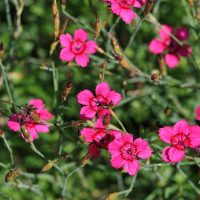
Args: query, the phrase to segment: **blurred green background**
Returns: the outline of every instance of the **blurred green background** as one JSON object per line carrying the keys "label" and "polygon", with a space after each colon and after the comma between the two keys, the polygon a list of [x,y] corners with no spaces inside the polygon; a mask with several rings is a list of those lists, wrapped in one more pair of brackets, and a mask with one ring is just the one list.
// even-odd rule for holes
{"label": "blurred green background", "polygon": [[[52,11],[52,1],[24,0],[24,5],[21,16],[21,22],[17,13],[23,0],[0,0],[0,42],[4,42],[5,56],[3,62],[6,68],[13,96],[17,105],[26,104],[30,98],[39,98],[43,99],[47,107],[55,116],[54,122],[70,124],[73,120],[79,120],[80,105],[76,102],[76,95],[80,90],[88,88],[94,91],[96,85],[99,81],[99,74],[102,70],[102,63],[107,60],[108,64],[106,69],[105,80],[110,84],[111,88],[123,94],[123,99],[120,105],[115,108],[115,112],[126,127],[127,131],[148,140],[155,154],[151,159],[151,163],[162,163],[160,152],[165,145],[158,140],[157,132],[159,127],[165,125],[170,125],[183,118],[195,124],[194,108],[200,104],[199,82],[200,78],[200,25],[195,17],[199,8],[198,1],[194,1],[194,6],[190,6],[189,1],[157,0],[152,10],[153,14],[161,24],[168,24],[174,27],[185,26],[189,28],[190,32],[189,42],[193,49],[193,54],[189,59],[183,58],[176,69],[167,69],[167,75],[161,77],[165,84],[158,83],[139,77],[134,77],[116,62],[99,53],[92,56],[89,66],[83,69],[73,63],[62,63],[59,59],[60,44],[59,44],[51,57],[49,53],[50,46],[54,39],[53,35],[54,29]],[[62,197],[64,178],[54,167],[45,173],[41,172],[42,167],[50,160],[59,159],[56,163],[68,174],[78,167],[82,158],[87,153],[87,146],[79,140],[78,131],[74,128],[59,129],[53,126],[48,135],[40,134],[39,139],[34,142],[35,146],[45,155],[46,161],[33,152],[28,144],[16,133],[11,132],[6,126],[7,119],[12,113],[10,104],[0,102],[0,124],[5,133],[7,139],[13,150],[17,168],[22,169],[23,173],[12,183],[5,183],[5,175],[11,166],[8,152],[2,140],[0,140],[0,163],[5,164],[0,166],[0,199],[26,200],[31,199],[37,200],[71,199],[76,200],[105,199],[110,193],[124,190],[130,187],[132,177],[111,168],[108,153],[102,151],[102,155],[98,159],[90,161],[85,167],[81,168],[67,179],[66,190],[67,197]],[[133,189],[127,197],[120,195],[118,199],[144,200],[180,200],[184,199],[191,200],[200,199],[199,178],[200,171],[198,164],[194,165],[180,165],[181,170],[175,166],[167,166],[144,168],[139,171]],[[160,68],[157,56],[152,55],[148,50],[148,45],[152,38],[156,37],[156,26],[144,19],[132,43],[125,53],[128,59],[144,72],[149,75]],[[65,32],[73,33],[77,28],[82,28],[82,23],[94,30],[95,24],[95,17],[87,0],[67,0],[66,11],[79,20],[81,24],[69,20]],[[112,47],[106,34],[117,20],[116,16],[111,14],[103,0],[92,0],[94,8],[103,26],[97,41],[98,45],[108,53],[112,55]],[[131,36],[135,30],[135,24],[127,25],[120,20],[113,32],[121,47],[125,48]],[[62,105],[61,98],[62,92],[69,80],[73,80],[73,86],[66,102]],[[0,100],[9,100],[1,73],[0,80]],[[54,61],[58,78],[58,92],[55,92],[52,71],[52,63]],[[61,2],[57,0],[62,24],[66,18],[61,8]],[[8,4],[12,23],[10,27],[7,20]],[[61,157],[57,156],[62,142],[63,146]],[[183,83],[192,84],[192,88],[184,88]],[[94,32],[88,31],[90,38],[94,39]],[[112,123],[119,127],[118,123],[113,118]]]}

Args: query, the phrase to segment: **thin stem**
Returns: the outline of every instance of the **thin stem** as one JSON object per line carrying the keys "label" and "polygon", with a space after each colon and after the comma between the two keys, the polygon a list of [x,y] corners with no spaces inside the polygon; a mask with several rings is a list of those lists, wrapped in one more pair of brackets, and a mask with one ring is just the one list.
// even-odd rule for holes
{"label": "thin stem", "polygon": [[65,177],[63,186],[61,196],[62,194],[62,198],[66,197],[66,189],[68,180],[70,177],[72,175],[81,168],[79,167],[75,169],[71,172]]}
{"label": "thin stem", "polygon": [[117,121],[121,127],[124,132],[127,132],[123,124],[117,116],[114,111],[110,110],[111,114]]}
{"label": "thin stem", "polygon": [[41,157],[44,158],[45,157],[35,146],[33,142],[31,142],[30,145],[31,145],[31,149],[37,154]]}
{"label": "thin stem", "polygon": [[12,32],[13,28],[13,26],[11,16],[9,2],[8,0],[4,0],[6,8],[6,14],[8,25],[9,31]]}
{"label": "thin stem", "polygon": [[140,26],[141,26],[143,21],[144,21],[144,18],[140,18],[138,21],[132,34],[127,45],[124,50],[124,52],[131,46],[135,37],[139,30]]}
{"label": "thin stem", "polygon": [[4,137],[2,137],[8,151],[10,155],[11,165],[14,166],[14,158],[12,149],[7,140],[5,137],[5,135],[2,136]]}
{"label": "thin stem", "polygon": [[5,71],[5,67],[2,62],[2,60],[0,60],[0,67],[2,72],[6,87],[9,97],[10,101],[10,103],[12,103],[13,105],[14,101],[10,88],[8,80],[7,75]]}

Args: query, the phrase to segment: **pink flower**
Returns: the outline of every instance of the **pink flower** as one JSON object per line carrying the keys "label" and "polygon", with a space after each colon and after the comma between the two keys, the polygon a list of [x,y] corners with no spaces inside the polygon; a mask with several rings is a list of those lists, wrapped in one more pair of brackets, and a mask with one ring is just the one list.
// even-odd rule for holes
{"label": "pink flower", "polygon": [[143,159],[147,159],[152,155],[152,151],[150,147],[149,146],[148,142],[140,138],[133,140],[133,135],[126,133],[127,134],[122,134],[122,137],[111,142],[108,147],[108,150],[111,154],[111,166],[118,169],[123,167],[125,171],[129,173],[131,176],[136,175],[140,167],[139,161],[138,160],[139,158]]}
{"label": "pink flower", "polygon": [[195,110],[195,119],[200,121],[200,106],[198,106]]}
{"label": "pink flower", "polygon": [[69,62],[75,59],[76,63],[82,67],[84,68],[87,67],[88,63],[89,63],[89,59],[88,55],[90,54],[94,54],[96,52],[97,46],[96,42],[92,40],[87,41],[88,37],[87,33],[86,31],[82,29],[79,29],[74,32],[74,40],[72,37],[69,33],[64,34],[60,35],[60,42],[63,47],[60,53],[60,59],[63,61]]}
{"label": "pink flower", "polygon": [[96,91],[95,89],[96,96],[94,96],[92,92],[88,90],[84,90],[78,93],[77,98],[79,104],[83,105],[83,106],[80,112],[81,116],[86,119],[90,119],[94,118],[96,114],[98,114],[100,118],[106,115],[109,115],[110,113],[109,108],[114,105],[118,105],[121,99],[121,95],[113,90],[110,90],[110,87],[108,83],[104,82],[102,82],[96,86]]}
{"label": "pink flower", "polygon": [[167,25],[163,25],[159,31],[159,37],[154,39],[150,42],[149,47],[150,52],[151,52],[156,55],[159,54],[164,54],[165,56],[165,58],[164,59],[169,68],[175,68],[178,64],[181,56],[186,57],[190,56],[192,52],[192,47],[185,43],[183,43],[183,45],[178,44],[170,35],[170,34],[174,34],[179,40],[183,42],[187,40],[189,37],[189,32],[187,28],[183,27],[178,28],[175,30],[171,27]]}
{"label": "pink flower", "polygon": [[195,148],[199,146],[200,146],[200,127],[198,126],[191,126],[184,120],[179,120],[173,127],[167,126],[164,127],[159,129],[159,136],[161,140],[171,145],[163,149],[162,154],[163,160],[166,162],[176,163],[181,161],[184,159],[185,153],[185,148]]}
{"label": "pink flower", "polygon": [[121,132],[114,130],[107,130],[105,126],[103,125],[102,120],[103,119],[98,119],[95,123],[95,127],[93,128],[87,127],[82,129],[80,133],[84,137],[86,142],[89,143],[94,143],[98,146],[102,148],[107,149],[109,143],[114,139],[121,137]]}
{"label": "pink flower", "polygon": [[134,6],[136,8],[140,8],[145,4],[146,0],[105,0],[105,2],[109,4],[112,12],[120,17],[126,24],[130,24],[131,23],[133,19],[135,19],[137,15],[133,10]]}
{"label": "pink flower", "polygon": [[46,120],[52,119],[53,117],[51,113],[43,107],[45,106],[42,100],[40,99],[33,99],[29,101],[28,105],[23,108],[23,112],[16,113],[11,116],[7,123],[8,127],[15,132],[20,131],[21,131],[21,135],[25,140],[27,142],[34,141],[37,137],[38,139],[38,133],[42,132],[43,133],[48,133],[49,131],[49,125],[46,124]]}

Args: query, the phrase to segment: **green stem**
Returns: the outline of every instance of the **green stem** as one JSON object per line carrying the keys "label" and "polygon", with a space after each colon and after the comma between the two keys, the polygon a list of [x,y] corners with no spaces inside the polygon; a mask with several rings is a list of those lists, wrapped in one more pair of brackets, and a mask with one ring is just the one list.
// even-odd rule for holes
{"label": "green stem", "polygon": [[0,67],[2,72],[6,87],[7,91],[9,96],[10,102],[11,103],[13,104],[14,102],[12,94],[10,88],[8,80],[7,75],[5,71],[5,67],[2,62],[2,60],[0,60]]}
{"label": "green stem", "polygon": [[124,132],[127,132],[123,124],[117,116],[114,111],[110,110],[111,114],[117,121],[121,127]]}
{"label": "green stem", "polygon": [[9,144],[6,138],[5,139],[5,135],[2,137],[8,151],[9,152],[11,161],[11,165],[14,166],[14,158],[12,149]]}
{"label": "green stem", "polygon": [[45,156],[37,149],[33,143],[32,141],[30,144],[31,145],[31,149],[37,154],[41,157],[44,158]]}

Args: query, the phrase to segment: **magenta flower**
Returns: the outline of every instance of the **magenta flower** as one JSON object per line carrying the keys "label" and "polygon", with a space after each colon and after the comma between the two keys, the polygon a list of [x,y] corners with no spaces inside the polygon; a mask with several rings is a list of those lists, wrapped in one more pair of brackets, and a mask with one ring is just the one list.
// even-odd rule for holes
{"label": "magenta flower", "polygon": [[[167,64],[169,68],[175,68],[179,63],[180,58],[181,56],[186,57],[190,56],[192,52],[192,48],[185,42],[189,37],[189,32],[187,28],[183,27],[181,27],[175,30],[171,27],[167,25],[163,25],[159,31],[159,38],[156,38],[151,41],[149,45],[149,48],[150,52],[156,55],[159,54],[163,54],[164,56],[165,63]],[[183,41],[183,45],[178,44],[170,35],[171,34],[172,34],[176,36],[182,43]]]}
{"label": "magenta flower", "polygon": [[131,23],[133,19],[135,19],[137,15],[133,10],[133,8],[141,8],[145,4],[146,0],[105,0],[105,2],[109,4],[112,12],[121,18],[126,24],[130,24]]}
{"label": "magenta flower", "polygon": [[100,118],[106,115],[109,115],[110,113],[109,109],[110,107],[118,105],[121,99],[121,95],[113,90],[110,90],[110,87],[108,83],[104,82],[102,82],[96,86],[96,91],[95,89],[96,96],[94,96],[92,92],[88,90],[84,90],[78,93],[77,98],[79,104],[83,105],[83,106],[80,112],[82,118],[86,119],[90,119],[94,118],[96,114],[98,114]]}
{"label": "magenta flower", "polygon": [[8,127],[15,132],[20,131],[21,131],[21,135],[25,140],[27,142],[34,141],[37,137],[38,139],[38,133],[42,132],[43,133],[48,133],[49,131],[49,126],[50,125],[46,124],[46,121],[53,118],[52,114],[47,110],[43,107],[45,106],[42,100],[40,99],[31,99],[28,104],[23,110],[23,112],[16,113],[11,116],[7,123]]}
{"label": "magenta flower", "polygon": [[123,167],[125,171],[131,175],[131,176],[136,175],[140,167],[139,161],[138,160],[139,158],[143,159],[147,159],[152,155],[152,151],[148,143],[144,140],[140,138],[133,140],[133,135],[126,133],[127,134],[122,134],[122,137],[111,142],[108,147],[108,150],[111,154],[111,166],[118,169]]}
{"label": "magenta flower", "polygon": [[198,106],[195,110],[195,119],[199,121],[200,121],[200,106]]}
{"label": "magenta flower", "polygon": [[177,163],[183,160],[185,155],[185,148],[195,148],[199,146],[200,146],[200,127],[198,126],[191,126],[184,120],[180,120],[172,127],[166,126],[164,127],[159,129],[159,136],[161,140],[171,145],[163,149],[162,153],[162,157],[165,162]]}
{"label": "magenta flower", "polygon": [[116,130],[107,130],[105,126],[103,125],[102,120],[103,119],[99,119],[95,122],[95,126],[94,128],[88,127],[82,129],[80,133],[84,137],[86,142],[89,143],[95,142],[94,143],[98,146],[102,148],[107,149],[108,144],[114,139],[121,137],[121,132],[120,132]]}
{"label": "magenta flower", "polygon": [[96,52],[97,46],[96,42],[92,40],[87,41],[88,37],[87,33],[86,31],[82,29],[79,29],[74,32],[74,40],[72,37],[69,33],[64,34],[60,35],[60,42],[63,47],[60,53],[60,59],[63,61],[69,62],[75,59],[76,63],[82,67],[84,68],[87,67],[88,63],[89,63],[89,59],[88,55],[90,54],[94,54]]}

